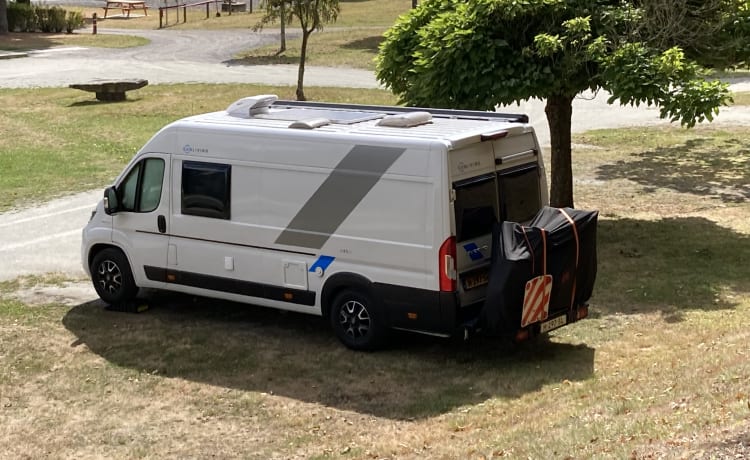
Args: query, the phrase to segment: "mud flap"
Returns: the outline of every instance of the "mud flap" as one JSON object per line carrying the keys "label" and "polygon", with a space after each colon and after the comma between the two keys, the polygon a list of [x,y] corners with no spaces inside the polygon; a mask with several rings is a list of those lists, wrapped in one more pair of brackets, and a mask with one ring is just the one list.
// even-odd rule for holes
{"label": "mud flap", "polygon": [[[596,231],[598,212],[546,207],[539,211],[528,227],[509,221],[497,224],[493,230],[493,250],[489,281],[485,302],[480,316],[483,329],[495,335],[514,335],[518,330],[555,315],[573,311],[576,307],[587,303],[592,294],[597,271],[596,250]],[[538,278],[530,287],[538,297],[527,296],[527,283]]]}

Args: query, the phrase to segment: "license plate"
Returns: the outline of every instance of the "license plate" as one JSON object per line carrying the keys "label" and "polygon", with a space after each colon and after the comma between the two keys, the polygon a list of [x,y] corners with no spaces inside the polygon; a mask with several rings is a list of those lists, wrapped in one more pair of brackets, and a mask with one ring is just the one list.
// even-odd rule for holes
{"label": "license plate", "polygon": [[567,322],[567,315],[562,315],[549,320],[544,322],[540,324],[540,333],[545,333],[560,327],[564,326]]}
{"label": "license plate", "polygon": [[478,287],[484,285],[488,284],[489,280],[489,271],[481,271],[472,273],[462,276],[464,289],[467,291]]}

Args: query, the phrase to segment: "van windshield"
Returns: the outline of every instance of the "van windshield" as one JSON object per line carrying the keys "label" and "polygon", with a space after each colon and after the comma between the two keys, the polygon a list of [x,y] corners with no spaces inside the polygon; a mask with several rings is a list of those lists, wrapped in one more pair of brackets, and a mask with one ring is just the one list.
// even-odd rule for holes
{"label": "van windshield", "polygon": [[494,175],[485,175],[455,184],[456,198],[454,205],[456,220],[456,236],[458,241],[465,241],[483,235],[491,233],[493,224],[497,219],[497,192]]}

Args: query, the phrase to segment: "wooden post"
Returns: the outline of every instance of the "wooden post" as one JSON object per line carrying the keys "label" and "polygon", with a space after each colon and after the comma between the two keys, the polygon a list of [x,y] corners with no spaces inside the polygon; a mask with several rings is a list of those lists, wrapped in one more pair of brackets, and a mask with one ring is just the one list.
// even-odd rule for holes
{"label": "wooden post", "polygon": [[97,33],[97,14],[95,11],[92,15],[92,34],[96,35]]}
{"label": "wooden post", "polygon": [[183,3],[183,23],[186,23],[186,16],[187,8],[186,3]]}

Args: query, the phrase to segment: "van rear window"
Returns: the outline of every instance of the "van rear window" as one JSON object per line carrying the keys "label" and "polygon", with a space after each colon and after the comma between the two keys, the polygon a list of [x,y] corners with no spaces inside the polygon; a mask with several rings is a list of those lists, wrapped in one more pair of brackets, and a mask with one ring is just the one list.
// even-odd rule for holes
{"label": "van rear window", "polygon": [[540,191],[539,170],[535,163],[511,170],[499,172],[498,177],[502,220],[522,223],[531,220],[542,207]]}
{"label": "van rear window", "polygon": [[497,200],[497,192],[494,175],[487,175],[454,184],[456,192],[456,199],[454,205],[456,225],[456,236],[458,241],[465,241],[483,235],[491,233],[493,224],[497,218],[496,206]]}
{"label": "van rear window", "polygon": [[182,168],[182,183],[181,210],[182,214],[222,219],[230,219],[230,197],[231,175],[231,165],[189,161],[184,161]]}

